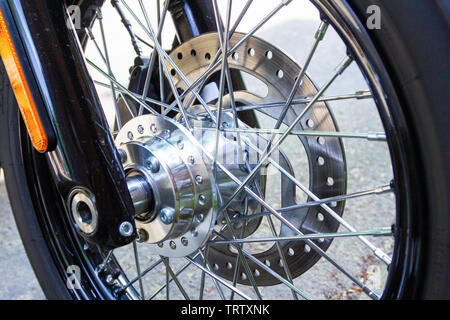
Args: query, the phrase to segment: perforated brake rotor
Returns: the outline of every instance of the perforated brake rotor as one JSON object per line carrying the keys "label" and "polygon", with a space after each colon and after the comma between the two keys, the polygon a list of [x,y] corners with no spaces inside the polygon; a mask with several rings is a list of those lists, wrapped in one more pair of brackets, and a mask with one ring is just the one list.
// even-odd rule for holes
{"label": "perforated brake rotor", "polygon": [[[296,62],[274,46],[256,37],[250,37],[228,59],[229,67],[251,75],[264,83],[268,89],[267,95],[262,96],[247,90],[243,91],[233,91],[237,105],[258,105],[286,101],[301,68]],[[309,172],[309,189],[321,199],[346,193],[346,168],[343,144],[339,138],[330,137],[298,136],[298,142],[303,144],[307,155],[309,168],[303,168]],[[205,72],[219,48],[220,44],[216,32],[199,36],[184,43],[172,51],[171,57],[188,80],[192,83]],[[282,212],[282,215],[304,233],[328,233],[337,231],[338,223],[318,206]],[[301,241],[284,241],[280,243],[292,276],[297,277],[314,265],[321,257]],[[327,103],[318,102],[303,117],[293,130],[339,131]],[[208,258],[215,274],[232,281],[236,262],[236,251],[228,245],[215,245],[210,247]],[[277,248],[274,244],[270,249],[253,255],[280,275],[286,276]],[[295,205],[296,185],[283,174],[281,179],[282,207]],[[279,284],[278,280],[249,260],[248,263],[259,286]],[[312,97],[319,91],[306,74],[294,98]],[[219,91],[206,82],[201,94],[205,102],[216,104]],[[284,120],[284,124],[290,125],[305,106],[303,103],[291,106]],[[278,119],[282,107],[271,107],[257,110],[274,119]],[[171,76],[179,90],[186,90],[188,85],[171,69]],[[278,163],[293,176],[292,162],[283,155]],[[241,265],[238,283],[251,285]],[[331,239],[313,240],[325,251],[331,243]],[[231,48],[245,35],[235,32],[230,40]],[[279,236],[292,236],[294,232],[282,224]],[[330,204],[339,215],[343,214],[344,202]],[[197,105],[188,111],[201,113],[205,110]],[[224,96],[224,107],[229,106],[229,96]],[[226,230],[222,234],[229,238],[230,232]],[[184,100],[185,104],[191,98],[188,94]],[[263,189],[266,194],[270,191],[270,186]]]}

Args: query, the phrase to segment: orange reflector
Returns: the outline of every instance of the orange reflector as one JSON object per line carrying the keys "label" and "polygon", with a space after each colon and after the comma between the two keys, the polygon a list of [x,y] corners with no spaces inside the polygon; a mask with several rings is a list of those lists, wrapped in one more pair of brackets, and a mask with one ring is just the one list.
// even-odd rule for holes
{"label": "orange reflector", "polygon": [[47,150],[48,142],[43,126],[40,119],[33,99],[13,43],[2,12],[0,8],[0,55],[2,59],[12,87],[21,113],[33,145],[38,151],[43,152]]}

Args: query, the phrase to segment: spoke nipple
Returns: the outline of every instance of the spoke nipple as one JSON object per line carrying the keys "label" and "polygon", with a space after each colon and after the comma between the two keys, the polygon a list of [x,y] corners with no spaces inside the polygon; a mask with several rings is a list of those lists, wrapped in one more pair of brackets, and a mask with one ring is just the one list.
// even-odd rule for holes
{"label": "spoke nipple", "polygon": [[173,222],[175,215],[175,211],[174,209],[169,207],[164,207],[160,212],[160,217],[161,221],[165,224],[169,224]]}
{"label": "spoke nipple", "polygon": [[395,190],[395,181],[393,179],[389,182],[391,183],[389,184],[391,189],[394,190]]}
{"label": "spoke nipple", "polygon": [[115,280],[111,274],[108,274],[106,278],[106,281],[109,285],[113,285],[115,281]]}

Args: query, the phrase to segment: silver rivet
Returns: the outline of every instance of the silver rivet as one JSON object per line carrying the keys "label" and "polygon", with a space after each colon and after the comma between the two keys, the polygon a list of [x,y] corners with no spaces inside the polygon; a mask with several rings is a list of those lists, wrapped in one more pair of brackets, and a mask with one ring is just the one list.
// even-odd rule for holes
{"label": "silver rivet", "polygon": [[188,160],[189,164],[193,165],[194,163],[195,165],[195,160],[194,155],[193,157],[192,155],[188,157]]}
{"label": "silver rivet", "polygon": [[197,175],[195,178],[197,184],[201,184],[203,181],[203,179],[201,175]]}
{"label": "silver rivet", "polygon": [[204,205],[206,204],[206,197],[204,195],[200,195],[199,198],[199,204],[203,206]]}
{"label": "silver rivet", "polygon": [[157,128],[155,124],[152,124],[150,127],[150,129],[152,133],[156,133],[157,132]]}
{"label": "silver rivet", "polygon": [[133,140],[134,136],[132,132],[130,130],[127,135],[129,140]]}
{"label": "silver rivet", "polygon": [[164,137],[167,139],[169,139],[171,135],[171,131],[169,129],[165,129],[167,130],[164,130]]}
{"label": "silver rivet", "polygon": [[170,243],[169,244],[171,249],[176,249],[176,245],[174,241],[170,241]]}
{"label": "silver rivet", "polygon": [[128,237],[132,235],[133,233],[133,226],[130,222],[126,221],[124,222],[122,222],[119,227],[119,233],[123,236]]}
{"label": "silver rivet", "polygon": [[188,244],[188,239],[184,237],[181,238],[181,243],[185,246],[189,245]]}
{"label": "silver rivet", "polygon": [[161,242],[157,244],[159,246],[157,247],[163,248],[164,244],[165,243]]}
{"label": "silver rivet", "polygon": [[184,148],[184,144],[181,138],[180,138],[177,143],[178,148],[181,150]]}
{"label": "silver rivet", "polygon": [[139,134],[143,134],[144,130],[144,127],[142,125],[138,125],[137,129]]}
{"label": "silver rivet", "polygon": [[175,215],[175,211],[174,209],[169,207],[164,207],[160,212],[160,217],[161,221],[165,224],[169,224],[173,222]]}

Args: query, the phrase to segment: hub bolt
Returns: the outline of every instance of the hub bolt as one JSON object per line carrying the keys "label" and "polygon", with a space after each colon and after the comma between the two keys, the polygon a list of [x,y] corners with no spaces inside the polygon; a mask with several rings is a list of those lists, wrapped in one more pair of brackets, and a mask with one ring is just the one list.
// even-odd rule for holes
{"label": "hub bolt", "polygon": [[173,222],[175,215],[175,211],[174,209],[169,207],[164,207],[160,212],[160,217],[161,221],[165,224],[169,224]]}
{"label": "hub bolt", "polygon": [[154,173],[158,172],[160,168],[160,164],[157,158],[153,157],[152,157],[148,159],[146,163],[147,168],[153,173]]}
{"label": "hub bolt", "polygon": [[133,233],[133,227],[131,223],[126,221],[124,222],[122,222],[119,227],[119,233],[123,236],[128,237],[132,235]]}

